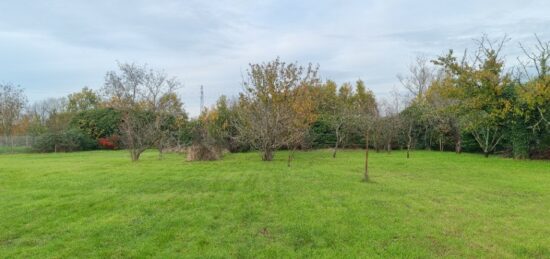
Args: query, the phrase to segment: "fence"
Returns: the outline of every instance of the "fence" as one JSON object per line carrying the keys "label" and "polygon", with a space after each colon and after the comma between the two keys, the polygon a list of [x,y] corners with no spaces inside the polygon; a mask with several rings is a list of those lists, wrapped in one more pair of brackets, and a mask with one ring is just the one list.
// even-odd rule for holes
{"label": "fence", "polygon": [[8,137],[4,136],[0,137],[0,148],[30,148],[33,144],[35,140],[35,137],[26,135],[28,136],[16,136]]}

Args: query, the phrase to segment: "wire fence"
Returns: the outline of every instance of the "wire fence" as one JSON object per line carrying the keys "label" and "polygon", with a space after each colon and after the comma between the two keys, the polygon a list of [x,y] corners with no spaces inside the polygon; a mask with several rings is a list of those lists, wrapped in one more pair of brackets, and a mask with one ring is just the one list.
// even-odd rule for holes
{"label": "wire fence", "polygon": [[13,136],[9,137],[4,136],[0,137],[0,148],[4,148],[2,149],[9,148],[29,148],[33,145],[36,138],[32,136]]}

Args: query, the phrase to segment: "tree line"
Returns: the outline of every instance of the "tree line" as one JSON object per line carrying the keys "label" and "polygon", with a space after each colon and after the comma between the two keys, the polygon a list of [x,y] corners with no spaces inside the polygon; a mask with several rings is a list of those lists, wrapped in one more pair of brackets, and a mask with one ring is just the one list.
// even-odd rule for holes
{"label": "tree line", "polygon": [[458,55],[452,50],[444,55],[431,58],[420,56],[411,64],[407,72],[396,77],[406,92],[393,91],[388,98],[378,99],[362,80],[338,84],[331,80],[322,80],[319,74],[319,65],[287,63],[278,58],[268,62],[250,65],[244,77],[241,93],[233,98],[221,96],[213,107],[204,108],[197,118],[189,118],[177,93],[182,83],[163,72],[136,64],[120,63],[117,71],[107,71],[103,87],[97,91],[85,88],[66,97],[49,99],[29,105],[21,87],[10,84],[0,84],[0,129],[5,139],[18,134],[33,135],[35,150],[43,152],[75,151],[102,148],[126,148],[132,160],[137,160],[146,149],[157,148],[160,158],[167,149],[186,147],[189,159],[209,160],[221,158],[224,151],[237,152],[255,150],[260,152],[262,160],[273,160],[276,150],[287,149],[289,166],[295,151],[314,148],[331,148],[333,158],[341,148],[364,148],[368,159],[368,150],[391,152],[396,149],[407,150],[407,158],[414,149],[451,150],[458,152],[479,152],[487,156],[496,153],[520,159],[550,157],[550,77],[549,71],[550,43],[537,39],[535,46],[519,46],[524,55],[518,58],[518,65],[507,67],[503,53],[509,38],[494,40],[484,36],[475,42],[475,48]]}

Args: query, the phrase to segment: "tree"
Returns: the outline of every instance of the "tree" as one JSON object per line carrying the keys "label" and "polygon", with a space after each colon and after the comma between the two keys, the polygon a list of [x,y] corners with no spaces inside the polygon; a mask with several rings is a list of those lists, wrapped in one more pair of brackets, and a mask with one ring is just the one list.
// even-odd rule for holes
{"label": "tree", "polygon": [[158,109],[156,113],[156,129],[158,136],[155,143],[159,153],[159,159],[162,159],[164,150],[173,142],[177,139],[177,133],[179,129],[183,127],[187,120],[187,115],[183,109],[183,105],[182,102],[176,93],[172,92],[168,92],[161,97],[158,103]]}
{"label": "tree", "polygon": [[183,133],[188,138],[184,141],[190,146],[187,149],[187,161],[214,160],[222,159],[223,151],[226,148],[233,152],[237,151],[239,147],[235,140],[236,134],[236,130],[233,124],[235,117],[235,102],[230,102],[225,95],[220,96],[215,105],[209,108],[204,107],[201,112],[198,118],[192,120],[182,129],[187,131]]}
{"label": "tree", "polygon": [[379,119],[379,125],[382,129],[380,137],[380,141],[384,144],[384,147],[389,154],[392,149],[392,143],[397,139],[399,132],[401,128],[401,119],[400,115],[401,107],[401,98],[400,94],[395,87],[390,94],[390,98],[382,101],[380,105],[380,111],[383,112],[383,117]]}
{"label": "tree", "polygon": [[162,101],[162,97],[173,93],[180,85],[179,81],[175,78],[169,78],[164,72],[148,69],[147,66],[139,66],[135,64],[119,63],[119,72],[113,71],[107,72],[104,85],[103,90],[108,99],[108,104],[120,112],[122,120],[120,126],[120,130],[122,141],[130,152],[132,161],[137,161],[142,152],[158,143],[163,124],[163,112],[167,111]]}
{"label": "tree", "polygon": [[[427,124],[430,129],[431,133],[437,137],[439,142],[439,150],[443,151],[446,142],[450,142],[454,143],[454,149],[457,154],[461,153],[462,137],[462,125],[459,119],[460,115],[456,98],[451,97],[449,93],[453,91],[453,83],[449,76],[442,76],[433,81],[425,96],[427,96],[423,102],[415,102],[414,104],[415,108],[419,110],[421,124]],[[426,136],[427,132],[423,134]]]}
{"label": "tree", "polygon": [[300,66],[296,63],[284,63],[278,58],[270,62],[261,64],[251,64],[248,73],[248,80],[243,83],[245,90],[240,97],[238,121],[236,125],[241,140],[247,142],[254,148],[261,151],[263,161],[272,161],[273,153],[276,149],[294,142],[295,132],[288,132],[295,124],[297,119],[302,119],[295,102],[299,99],[295,97],[299,92],[300,87],[314,85],[318,82],[317,73],[318,68],[314,67],[310,64],[306,67]]}
{"label": "tree", "polygon": [[478,51],[470,63],[466,61],[466,56],[459,63],[451,50],[446,56],[439,57],[434,63],[441,66],[445,71],[447,79],[451,86],[448,90],[450,95],[457,100],[456,104],[461,123],[466,131],[470,132],[487,158],[503,138],[503,127],[504,121],[511,109],[511,101],[506,92],[512,85],[511,77],[509,73],[504,72],[504,61],[499,55],[507,40],[506,36],[501,41],[491,41],[487,36],[483,36],[478,42]]}
{"label": "tree", "polygon": [[90,89],[85,87],[79,92],[73,93],[68,96],[68,104],[67,108],[69,112],[73,112],[74,113],[82,111],[90,110],[98,108],[99,103],[100,104],[101,100],[100,96]]}
{"label": "tree", "polygon": [[317,103],[315,101],[316,97],[313,90],[320,80],[312,79],[302,83],[295,88],[291,92],[289,121],[286,125],[287,130],[286,145],[289,150],[290,150],[287,162],[287,166],[290,166],[295,150],[299,147],[303,148],[306,144],[307,137],[310,128],[317,118],[317,114],[315,112]]}
{"label": "tree", "polygon": [[377,108],[377,105],[375,97],[371,90],[367,90],[362,80],[358,80],[356,83],[356,94],[354,97],[354,110],[356,111],[355,120],[360,129],[363,133],[365,138],[365,157],[364,180],[369,181],[368,158],[369,152],[369,141],[375,118],[379,116],[379,112]]}
{"label": "tree", "polygon": [[39,124],[44,125],[50,116],[57,113],[61,113],[66,111],[66,102],[65,98],[50,98],[35,102],[28,107],[27,108],[27,113],[31,115]]}
{"label": "tree", "polygon": [[348,83],[344,83],[338,90],[338,94],[334,99],[333,107],[331,108],[329,118],[330,123],[335,135],[336,139],[333,150],[333,158],[336,158],[336,154],[339,147],[350,133],[353,129],[353,118],[356,112],[354,105],[354,96],[352,85]]}
{"label": "tree", "polygon": [[[430,109],[423,109],[426,105],[426,96],[432,83],[437,80],[438,76],[434,67],[430,65],[429,59],[424,56],[417,56],[414,63],[409,66],[409,73],[406,75],[397,75],[397,77],[404,88],[408,90],[410,96],[408,101],[413,107],[407,115],[415,116],[416,121],[422,120],[421,126],[424,132],[424,145],[426,148],[430,148],[428,138],[433,126],[432,123]],[[406,125],[405,130],[407,133],[407,144],[408,148],[407,157],[409,157],[410,147],[412,144],[412,135],[415,122],[409,119],[405,119]]]}
{"label": "tree", "polygon": [[406,141],[407,155],[406,153],[407,158],[410,158],[410,153],[413,148],[413,142],[416,136],[415,134],[415,130],[418,126],[421,121],[420,117],[422,116],[423,108],[424,107],[421,102],[413,101],[413,103],[407,107],[404,111],[402,111],[401,115],[404,119],[403,118],[404,129],[406,133]]}
{"label": "tree", "polygon": [[12,137],[14,128],[16,122],[20,116],[23,109],[27,101],[22,89],[18,86],[12,85],[14,84],[0,84],[0,128],[4,136],[5,142],[8,143],[8,140],[12,139],[12,149],[13,147],[13,141]]}
{"label": "tree", "polygon": [[512,142],[513,156],[520,159],[529,157],[531,146],[537,146],[539,140],[550,132],[550,42],[544,42],[535,34],[536,44],[532,50],[520,44],[520,46],[524,53],[526,60],[520,60],[521,67],[516,78],[516,85],[514,94],[513,110],[510,120],[511,127],[510,131]]}
{"label": "tree", "polygon": [[112,108],[100,108],[96,109],[82,111],[73,116],[70,123],[71,128],[76,128],[80,130],[85,134],[91,138],[97,140],[100,138],[110,137],[114,135],[119,135],[119,125],[121,118],[120,113],[116,110]]}
{"label": "tree", "polygon": [[60,98],[50,98],[33,103],[30,107],[27,107],[27,116],[30,116],[29,134],[34,138],[46,133],[56,134],[60,134],[64,131],[68,130],[73,114],[67,111],[67,98],[62,97]]}
{"label": "tree", "polygon": [[424,56],[417,56],[415,62],[409,66],[409,74],[405,76],[403,75],[396,75],[403,86],[411,93],[413,99],[422,99],[425,95],[432,82],[436,77],[435,69],[431,67],[428,59]]}

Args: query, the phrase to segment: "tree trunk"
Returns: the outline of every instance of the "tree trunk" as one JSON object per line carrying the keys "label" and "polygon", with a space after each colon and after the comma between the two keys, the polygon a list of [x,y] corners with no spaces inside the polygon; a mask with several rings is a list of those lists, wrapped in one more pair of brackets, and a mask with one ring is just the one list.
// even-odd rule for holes
{"label": "tree trunk", "polygon": [[131,160],[134,162],[139,160],[141,152],[139,150],[133,149],[134,150],[130,150],[131,156]]}
{"label": "tree trunk", "polygon": [[484,155],[486,159],[487,158],[489,157],[489,152],[488,151],[484,151]]}
{"label": "tree trunk", "polygon": [[339,142],[338,137],[337,135],[336,143],[335,146],[333,150],[333,158],[336,158],[336,155],[338,147]]}
{"label": "tree trunk", "polygon": [[163,147],[159,148],[159,155],[158,159],[161,160],[163,160],[163,148],[161,148]]}
{"label": "tree trunk", "polygon": [[364,176],[364,180],[368,182],[369,180],[368,168],[368,164],[369,146],[369,134],[368,130],[367,130],[365,138],[365,143],[366,141],[365,148],[365,167]]}
{"label": "tree trunk", "polygon": [[375,149],[376,153],[379,153],[378,140],[376,132],[373,137],[373,146]]}
{"label": "tree trunk", "polygon": [[442,151],[443,151],[443,145],[442,138],[440,135],[439,140],[439,150]]}
{"label": "tree trunk", "polygon": [[268,148],[269,149],[264,150],[262,154],[262,160],[265,161],[272,161],[273,159],[273,150],[272,150]]}
{"label": "tree trunk", "polygon": [[295,148],[294,148],[291,150],[290,151],[287,162],[287,166],[289,167],[291,166],[291,162],[292,162],[295,150]]}
{"label": "tree trunk", "polygon": [[428,145],[428,128],[424,127],[424,149],[429,150],[430,150],[430,147]]}
{"label": "tree trunk", "polygon": [[408,134],[407,151],[407,158],[408,160],[410,156],[410,152],[412,139],[411,132],[412,134],[412,123],[410,123],[409,126]]}
{"label": "tree trunk", "polygon": [[461,152],[461,137],[459,133],[456,139],[455,148],[455,152],[458,154],[462,153]]}

